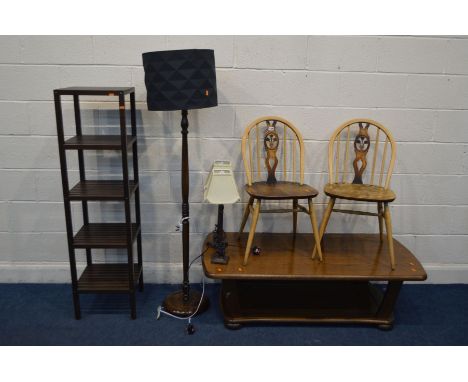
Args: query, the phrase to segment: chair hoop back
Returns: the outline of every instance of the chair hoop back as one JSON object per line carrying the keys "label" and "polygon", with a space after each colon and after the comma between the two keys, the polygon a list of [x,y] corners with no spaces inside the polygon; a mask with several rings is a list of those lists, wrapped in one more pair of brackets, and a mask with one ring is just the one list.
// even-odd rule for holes
{"label": "chair hoop back", "polygon": [[[370,119],[363,119],[359,118],[347,121],[338,127],[333,134],[329,142],[328,153],[328,161],[329,183],[348,183],[377,185],[388,189],[394,166],[396,155],[396,144],[389,130],[378,122]],[[371,170],[366,172],[368,161],[371,165]],[[387,162],[388,155],[390,155],[390,160]],[[390,150],[387,149],[390,144]],[[379,149],[383,146],[382,150]]]}
{"label": "chair hoop back", "polygon": [[269,183],[275,183],[278,176],[283,180],[290,180],[296,183],[296,175],[298,172],[300,185],[304,183],[304,144],[302,136],[300,132],[292,123],[281,117],[275,116],[264,116],[256,119],[247,126],[242,137],[242,156],[248,185],[252,185],[253,182],[258,181],[265,180]]}

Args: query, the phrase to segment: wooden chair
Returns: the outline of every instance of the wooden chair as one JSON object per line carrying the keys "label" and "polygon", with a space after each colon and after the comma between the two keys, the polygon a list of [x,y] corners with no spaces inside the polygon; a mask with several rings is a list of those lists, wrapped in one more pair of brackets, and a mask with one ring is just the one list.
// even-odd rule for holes
{"label": "wooden chair", "polygon": [[[317,222],[312,199],[318,195],[318,191],[312,187],[304,184],[304,143],[300,132],[289,122],[283,118],[272,116],[258,118],[247,126],[242,138],[242,154],[247,180],[245,188],[250,197],[242,219],[239,235],[242,233],[249,216],[252,212],[252,220],[244,257],[244,265],[246,265],[249,257],[257,223],[260,213],[278,213],[293,212],[293,233],[296,234],[297,224],[297,212],[304,212],[309,215],[320,260],[322,259]],[[261,209],[262,201],[274,201],[292,200],[292,208]],[[308,209],[298,203],[299,199],[308,199]]]}
{"label": "wooden chair", "polygon": [[[329,183],[325,186],[324,191],[330,198],[320,228],[320,240],[323,237],[332,211],[337,212],[370,216],[377,216],[379,225],[380,241],[383,242],[383,219],[385,221],[391,268],[395,269],[391,219],[389,205],[397,197],[389,187],[396,155],[396,145],[391,134],[384,126],[377,122],[369,119],[354,119],[346,122],[337,128],[330,139],[328,151],[328,161]],[[342,199],[377,203],[377,213],[333,208],[337,199]],[[371,161],[371,172],[366,172],[368,157]],[[313,258],[317,252],[314,248]],[[390,153],[390,159],[387,163],[387,158]]]}

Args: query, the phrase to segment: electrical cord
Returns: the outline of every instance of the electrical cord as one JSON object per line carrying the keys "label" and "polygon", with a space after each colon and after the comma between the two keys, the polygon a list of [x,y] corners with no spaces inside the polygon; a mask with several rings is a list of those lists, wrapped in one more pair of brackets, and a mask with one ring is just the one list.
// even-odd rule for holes
{"label": "electrical cord", "polygon": [[198,304],[196,309],[190,316],[186,317],[181,317],[177,316],[165,311],[162,307],[163,306],[158,306],[156,317],[157,320],[159,320],[161,314],[163,314],[179,320],[188,320],[187,325],[187,329],[186,327],[187,334],[191,335],[195,333],[195,329],[192,323],[191,324],[191,319],[197,314],[199,310],[204,297],[205,291],[205,279],[203,275],[202,277],[202,291],[199,303]]}
{"label": "electrical cord", "polygon": [[[202,272],[202,291],[200,299],[196,309],[190,316],[186,317],[180,317],[165,311],[162,306],[158,306],[157,311],[156,318],[158,321],[162,313],[167,316],[181,320],[188,320],[187,326],[186,330],[188,334],[192,335],[196,331],[193,325],[190,320],[197,314],[199,310],[203,300],[205,292],[205,278]],[[209,248],[208,246],[203,252],[192,260],[189,265],[188,269],[189,271],[194,262],[202,256]]]}
{"label": "electrical cord", "polygon": [[202,253],[194,258],[190,263],[188,267],[188,270],[190,270],[190,268],[194,262],[206,253],[206,251],[211,247],[207,246],[208,247],[204,249]]}
{"label": "electrical cord", "polygon": [[[162,314],[166,315],[173,318],[180,320],[188,320],[187,326],[186,328],[187,334],[191,335],[195,333],[195,329],[191,321],[191,320],[198,312],[202,303],[205,293],[205,278],[202,272],[202,291],[200,299],[196,309],[190,316],[186,317],[180,317],[173,314],[165,311],[161,305],[157,307],[156,319],[159,320]],[[194,262],[202,257],[207,251],[212,247],[208,244],[206,248],[202,252],[202,253],[197,256],[189,263],[188,270],[189,271]],[[245,246],[241,246],[237,244],[231,243],[226,243],[230,246],[240,248],[245,248]]]}

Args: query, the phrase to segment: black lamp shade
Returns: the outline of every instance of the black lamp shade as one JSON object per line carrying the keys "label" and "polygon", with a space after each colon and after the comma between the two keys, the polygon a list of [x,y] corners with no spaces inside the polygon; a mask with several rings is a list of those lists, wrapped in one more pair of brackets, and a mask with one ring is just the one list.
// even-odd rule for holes
{"label": "black lamp shade", "polygon": [[214,51],[209,49],[190,49],[186,50],[159,51],[143,53],[143,63],[145,74],[145,83],[147,91],[147,102],[148,110],[185,110],[205,108],[217,106],[217,95]]}

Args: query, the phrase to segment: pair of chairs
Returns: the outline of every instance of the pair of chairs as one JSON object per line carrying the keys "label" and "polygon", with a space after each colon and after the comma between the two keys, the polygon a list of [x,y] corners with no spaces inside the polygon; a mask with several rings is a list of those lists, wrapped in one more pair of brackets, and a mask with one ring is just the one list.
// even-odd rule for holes
{"label": "pair of chairs", "polygon": [[[317,223],[313,200],[319,193],[316,189],[304,183],[304,171],[305,151],[304,142],[301,134],[295,126],[281,117],[270,116],[259,118],[248,125],[242,138],[242,154],[247,180],[245,188],[250,197],[242,219],[239,235],[243,231],[250,214],[252,218],[243,263],[247,264],[251,250],[256,228],[260,213],[293,212],[293,233],[296,234],[298,212],[303,212],[310,216],[315,242],[315,246],[311,255],[313,259],[317,254],[321,262],[323,257],[320,243],[324,234],[332,212],[338,212],[378,217],[380,239],[383,243],[383,226],[385,222],[391,268],[395,270],[391,219],[389,205],[396,198],[395,194],[389,187],[395,160],[395,143],[390,132],[378,122],[368,119],[355,119],[347,121],[337,128],[330,139],[328,147],[328,182],[324,189],[325,194],[330,198],[319,229]],[[377,212],[373,212],[334,208],[336,199],[377,203]],[[261,209],[264,201],[286,201],[292,201],[292,208]],[[308,208],[299,204],[299,200],[307,200]],[[366,172],[368,160],[371,165],[370,173]]]}

